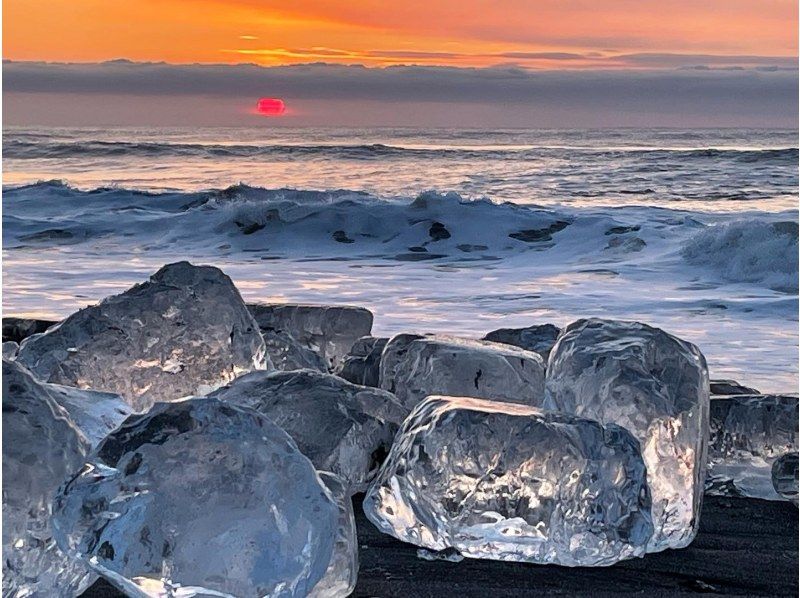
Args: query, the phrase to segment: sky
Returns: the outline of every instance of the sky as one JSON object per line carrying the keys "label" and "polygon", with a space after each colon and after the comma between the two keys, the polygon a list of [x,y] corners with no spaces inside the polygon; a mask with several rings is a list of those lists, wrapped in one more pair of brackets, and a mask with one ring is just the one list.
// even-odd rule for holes
{"label": "sky", "polygon": [[[4,122],[8,124],[79,125],[283,125],[556,126],[797,126],[797,3],[792,0],[538,0],[408,0],[404,2],[308,0],[131,0],[122,3],[99,0],[7,0],[3,2]],[[285,114],[267,119],[253,110],[259,97],[281,97],[288,107]]]}

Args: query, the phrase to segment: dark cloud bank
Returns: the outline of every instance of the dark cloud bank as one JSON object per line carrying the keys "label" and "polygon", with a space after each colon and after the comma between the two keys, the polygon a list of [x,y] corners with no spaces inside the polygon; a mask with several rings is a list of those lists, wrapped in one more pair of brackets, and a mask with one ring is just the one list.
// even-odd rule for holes
{"label": "dark cloud bank", "polygon": [[4,62],[4,118],[8,124],[167,124],[223,125],[252,124],[255,117],[246,111],[258,96],[280,96],[297,110],[280,124],[496,126],[755,126],[797,127],[798,77],[796,68],[777,66],[748,67],[683,64],[679,68],[642,70],[527,70],[519,67],[465,68],[433,66],[398,66],[382,68],[322,64],[270,67],[251,65],[180,65],[118,61],[92,64],[76,63]]}

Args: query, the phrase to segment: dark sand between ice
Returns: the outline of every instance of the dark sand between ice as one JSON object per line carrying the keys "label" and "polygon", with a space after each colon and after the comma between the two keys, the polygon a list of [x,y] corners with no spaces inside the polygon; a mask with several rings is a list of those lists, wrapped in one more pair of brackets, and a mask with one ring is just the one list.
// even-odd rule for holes
{"label": "dark sand between ice", "polygon": [[[358,531],[360,568],[354,597],[409,598],[427,598],[455,596],[459,598],[491,598],[531,596],[613,596],[631,594],[646,596],[680,596],[704,593],[743,596],[798,596],[798,508],[791,503],[705,496],[699,534],[691,546],[682,550],[671,550],[624,562],[608,568],[572,568],[466,559],[459,563],[425,561],[416,557],[417,548],[380,533],[365,517],[359,503],[364,496],[358,495],[354,499]],[[116,598],[122,595],[101,579],[83,594],[83,598]]]}

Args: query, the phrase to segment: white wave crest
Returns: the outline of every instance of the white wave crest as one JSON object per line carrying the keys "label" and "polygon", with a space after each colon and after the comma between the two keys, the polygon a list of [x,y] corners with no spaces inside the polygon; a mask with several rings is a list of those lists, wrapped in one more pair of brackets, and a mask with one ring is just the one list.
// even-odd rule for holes
{"label": "white wave crest", "polygon": [[737,221],[711,226],[697,233],[686,242],[682,250],[682,255],[690,264],[710,267],[717,271],[724,279],[735,282],[759,283],[776,290],[796,293],[798,289],[798,223],[790,221],[770,222],[761,220]]}

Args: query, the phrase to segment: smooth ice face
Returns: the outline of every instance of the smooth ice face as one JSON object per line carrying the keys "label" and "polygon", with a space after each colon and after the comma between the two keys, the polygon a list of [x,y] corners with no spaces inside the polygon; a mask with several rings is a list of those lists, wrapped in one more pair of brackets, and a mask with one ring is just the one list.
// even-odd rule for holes
{"label": "smooth ice face", "polygon": [[289,304],[247,304],[249,309],[263,331],[275,331],[287,333],[303,346],[319,354],[329,370],[334,370],[359,338],[370,334],[373,321],[373,313],[362,307]]}
{"label": "smooth ice face", "polygon": [[134,413],[131,407],[117,394],[78,389],[60,385],[42,383],[49,393],[69,414],[74,423],[84,435],[94,448],[101,440],[120,425],[126,418]]}
{"label": "smooth ice face", "polygon": [[72,560],[57,547],[52,537],[50,521],[53,497],[60,484],[82,466],[90,445],[70,419],[69,415],[29,373],[17,363],[3,360],[2,424],[3,510],[3,596],[18,598],[33,596],[68,598],[80,594],[96,578],[82,563]]}
{"label": "smooth ice face", "polygon": [[404,424],[381,471],[369,489],[364,502],[365,514],[380,530],[399,539],[436,551],[453,547],[466,557],[574,566],[605,566],[633,556],[642,556],[653,530],[645,467],[636,441],[626,430],[569,415],[543,411],[523,405],[466,398],[430,397],[417,406]]}
{"label": "smooth ice face", "polygon": [[413,341],[420,339],[433,337],[430,335],[423,335],[412,333],[401,333],[390,338],[382,351],[379,366],[379,387],[393,393],[396,393],[396,377],[398,369],[404,360],[409,347]]}
{"label": "smooth ice face", "polygon": [[648,547],[651,552],[687,546],[697,533],[705,475],[709,414],[709,383],[705,359],[696,347],[659,329],[635,322],[590,319],[576,321],[568,326],[551,352],[547,370],[547,407],[606,423],[615,423],[628,429],[640,442],[648,474],[648,482],[652,496],[655,532]]}
{"label": "smooth ice face", "polygon": [[[67,412],[71,421],[88,441],[92,447],[96,446],[102,439],[121,424],[134,411],[119,395],[41,382],[32,377],[31,373],[17,364],[13,367],[4,360],[4,377],[7,371],[15,378],[24,379],[26,391],[40,397],[49,397]],[[21,375],[24,370],[25,376]]]}
{"label": "smooth ice face", "polygon": [[367,336],[359,339],[352,347],[335,372],[339,376],[353,383],[365,386],[380,387],[380,366],[382,353],[387,344],[389,339]]}
{"label": "smooth ice face", "polygon": [[[392,389],[399,401],[411,409],[427,396],[437,394],[501,400],[532,405],[541,405],[544,399],[545,368],[541,357],[536,353],[505,344],[443,336],[416,338],[405,346],[405,353],[393,367],[392,375],[388,375],[381,378],[381,388]],[[384,354],[391,349],[393,338],[384,350]]]}
{"label": "smooth ice face", "polygon": [[82,388],[91,388],[118,393],[137,411],[145,411],[156,401],[167,401],[193,394],[202,394],[229,381],[241,373],[266,367],[264,342],[256,324],[230,279],[217,268],[181,262],[164,266],[147,281],[100,303],[77,312],[39,337],[27,339],[16,358],[42,380]]}
{"label": "smooth ice face", "polygon": [[500,329],[487,333],[483,338],[483,340],[508,344],[539,353],[545,362],[549,357],[550,352],[562,330],[551,324],[544,324],[542,325],[536,325],[524,328],[510,329]]}
{"label": "smooth ice face", "polygon": [[798,397],[786,395],[743,395],[712,399],[706,492],[710,494],[736,496],[746,496],[771,500],[782,500],[781,495],[775,491],[772,481],[772,469],[774,461],[787,453],[798,452]]}
{"label": "smooth ice face", "polygon": [[54,505],[53,525],[58,546],[72,555],[80,558],[130,596],[202,595],[261,596],[305,596],[322,577],[331,560],[340,511],[311,465],[285,433],[262,415],[211,398],[156,404],[146,415],[132,416],[97,447],[79,473],[61,488]]}
{"label": "smooth ice face", "polygon": [[358,572],[358,551],[357,534],[351,497],[346,483],[338,476],[329,472],[320,471],[319,476],[335,500],[339,510],[338,525],[332,557],[324,576],[314,587],[308,598],[344,598],[352,593],[356,585]]}
{"label": "smooth ice face", "polygon": [[363,489],[372,478],[392,443],[396,431],[408,413],[391,394],[380,390],[354,385],[336,376],[310,370],[299,370],[290,372],[255,372],[241,377],[210,395],[224,401],[253,409],[268,417],[291,436],[303,454],[311,460],[317,469],[330,471],[340,476],[355,489]]}
{"label": "smooth ice face", "polygon": [[775,492],[785,499],[798,504],[798,481],[799,473],[798,452],[784,454],[773,462],[771,475],[773,485]]}

